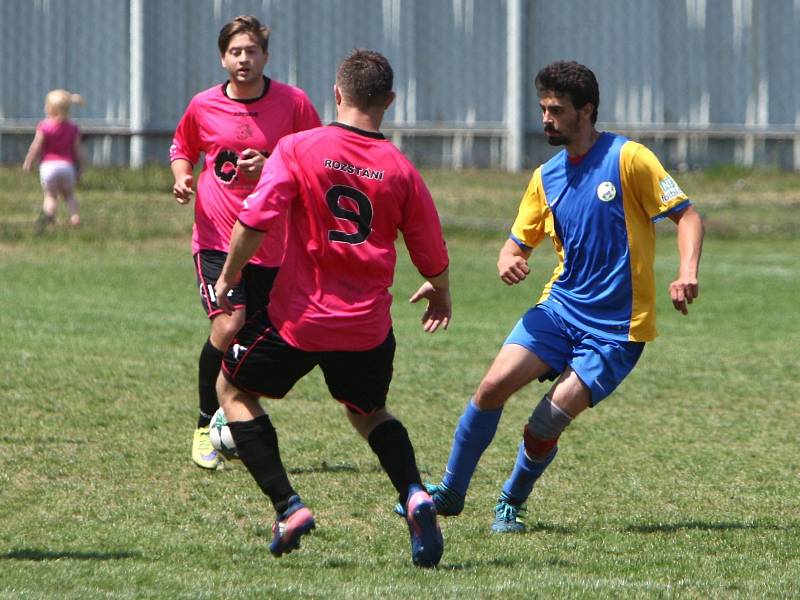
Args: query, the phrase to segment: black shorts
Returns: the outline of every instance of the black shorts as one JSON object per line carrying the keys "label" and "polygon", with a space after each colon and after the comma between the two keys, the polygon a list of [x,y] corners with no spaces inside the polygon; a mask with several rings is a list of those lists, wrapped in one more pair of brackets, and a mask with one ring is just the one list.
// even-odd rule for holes
{"label": "black shorts", "polygon": [[[268,305],[269,295],[279,268],[265,267],[248,263],[242,270],[242,279],[229,293],[228,297],[232,305],[237,308],[245,307],[247,319]],[[223,311],[217,303],[214,288],[221,272],[228,253],[216,250],[201,250],[193,256],[201,305],[210,319]]]}
{"label": "black shorts", "polygon": [[310,352],[301,350],[288,344],[271,325],[265,311],[248,320],[224,355],[222,373],[231,384],[246,392],[273,398],[282,398],[289,392],[296,382],[318,365],[322,371],[329,391],[333,398],[344,404],[352,411],[359,414],[370,414],[384,407],[393,373],[393,362],[395,350],[395,339],[392,330],[378,347],[365,351],[332,351]]}

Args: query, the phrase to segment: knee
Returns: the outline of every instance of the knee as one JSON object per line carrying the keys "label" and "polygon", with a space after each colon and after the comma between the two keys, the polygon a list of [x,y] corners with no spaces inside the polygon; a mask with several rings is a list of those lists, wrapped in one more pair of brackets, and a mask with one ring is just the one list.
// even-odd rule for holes
{"label": "knee", "polygon": [[228,347],[244,324],[244,310],[237,310],[228,318],[215,318],[212,328],[212,332],[210,337],[213,345],[219,350],[224,352]]}
{"label": "knee", "polygon": [[345,407],[345,412],[351,425],[363,438],[368,439],[373,430],[383,423],[390,420],[394,420],[394,417],[384,408],[367,415],[357,414],[347,407]]}
{"label": "knee", "polygon": [[238,396],[245,396],[244,392],[241,391],[230,383],[221,371],[217,377],[216,386],[216,390],[219,404],[227,413],[227,409],[238,402],[244,401]]}
{"label": "knee", "polygon": [[510,394],[503,380],[490,376],[486,376],[479,385],[474,397],[475,405],[482,410],[493,409],[503,406],[507,400]]}
{"label": "knee", "polygon": [[526,454],[532,459],[542,459],[551,455],[556,447],[561,434],[572,421],[571,417],[552,402],[546,394],[537,405],[524,428],[523,438]]}

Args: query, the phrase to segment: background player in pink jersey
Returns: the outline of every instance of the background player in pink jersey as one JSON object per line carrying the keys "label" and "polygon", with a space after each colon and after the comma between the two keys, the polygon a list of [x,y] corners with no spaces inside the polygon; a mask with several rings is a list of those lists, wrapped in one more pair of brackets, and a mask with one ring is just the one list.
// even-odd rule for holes
{"label": "background player in pink jersey", "polygon": [[31,171],[36,161],[40,161],[40,179],[44,194],[42,212],[36,222],[36,232],[40,233],[50,224],[55,222],[58,196],[62,197],[66,202],[70,216],[69,223],[75,227],[80,224],[79,206],[75,193],[75,187],[80,175],[82,160],[82,148],[79,127],[69,119],[72,104],[84,104],[81,96],[62,89],[49,91],[45,100],[45,113],[47,117],[37,125],[36,132],[23,163],[23,170]]}
{"label": "background player in pink jersey", "polygon": [[199,363],[199,417],[192,444],[192,459],[198,466],[214,469],[222,459],[210,443],[208,428],[211,417],[218,407],[215,385],[223,354],[238,330],[243,324],[251,306],[262,305],[267,299],[282,256],[285,228],[282,224],[273,228],[268,241],[253,257],[244,270],[242,281],[229,292],[234,308],[231,314],[221,311],[213,289],[228,250],[230,232],[243,201],[256,185],[266,158],[284,135],[319,126],[320,120],[311,102],[302,90],[264,77],[263,71],[268,60],[269,29],[253,16],[238,16],[221,29],[218,40],[222,66],[228,72],[229,80],[194,96],[177,127],[170,151],[171,167],[174,177],[173,195],[179,204],[187,204],[194,195],[193,167],[204,152],[205,160],[198,180],[192,247],[201,302],[211,322],[210,335],[201,352]]}
{"label": "background player in pink jersey", "polygon": [[301,536],[315,526],[314,517],[293,489],[280,458],[276,431],[259,403],[259,396],[282,398],[300,378],[319,365],[332,396],[342,404],[353,427],[369,442],[406,508],[413,563],[426,567],[438,565],[444,547],[433,502],[422,486],[411,442],[405,427],[386,410],[385,403],[391,378],[395,345],[390,315],[391,286],[396,262],[395,244],[399,230],[418,272],[427,280],[410,299],[429,301],[421,321],[425,332],[447,327],[451,313],[447,253],[436,208],[421,176],[401,152],[378,131],[385,111],[394,99],[392,70],[387,60],[376,52],[357,50],[339,66],[334,89],[338,120],[331,125],[283,138],[266,164],[257,188],[248,198],[233,231],[230,252],[215,289],[225,309],[231,310],[226,294],[239,282],[241,269],[260,246],[265,235],[289,213],[289,225],[284,262],[274,285],[268,309],[246,323],[226,353],[217,388],[241,459],[277,511],[270,551],[277,557],[298,547]]}

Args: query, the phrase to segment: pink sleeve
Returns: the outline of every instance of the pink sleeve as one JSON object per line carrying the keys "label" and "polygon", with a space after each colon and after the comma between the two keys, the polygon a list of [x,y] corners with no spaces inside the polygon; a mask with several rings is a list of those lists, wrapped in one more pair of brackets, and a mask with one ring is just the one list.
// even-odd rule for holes
{"label": "pink sleeve", "polygon": [[199,130],[194,115],[194,106],[191,102],[189,106],[178,124],[169,150],[170,160],[183,159],[188,161],[194,165],[199,161],[201,149],[200,144]]}
{"label": "pink sleeve", "polygon": [[401,230],[412,261],[422,275],[426,277],[433,277],[443,272],[449,264],[449,259],[441,227],[439,216],[429,190],[419,174],[413,168],[410,173],[410,182],[409,193],[403,208]]}
{"label": "pink sleeve", "polygon": [[297,132],[315,128],[321,126],[321,122],[317,112],[314,106],[306,94],[301,91],[299,95],[298,103],[295,112],[294,127],[294,131]]}
{"label": "pink sleeve", "polygon": [[291,146],[286,142],[288,138],[283,138],[265,163],[259,182],[253,192],[245,199],[243,208],[239,214],[238,218],[241,223],[249,228],[264,231],[269,230],[272,222],[288,211],[290,204],[298,195],[299,187],[291,167],[292,159]]}

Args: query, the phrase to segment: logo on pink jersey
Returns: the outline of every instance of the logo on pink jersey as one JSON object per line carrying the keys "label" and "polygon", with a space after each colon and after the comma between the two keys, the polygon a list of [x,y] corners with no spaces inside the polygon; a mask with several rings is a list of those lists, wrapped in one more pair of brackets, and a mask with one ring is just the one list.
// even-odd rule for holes
{"label": "logo on pink jersey", "polygon": [[249,138],[253,136],[252,130],[249,124],[241,124],[236,127],[235,133],[237,140],[244,140]]}
{"label": "logo on pink jersey", "polygon": [[237,172],[238,154],[232,150],[224,150],[219,152],[215,160],[214,167],[214,172],[219,180],[227,184],[232,182],[236,177]]}

